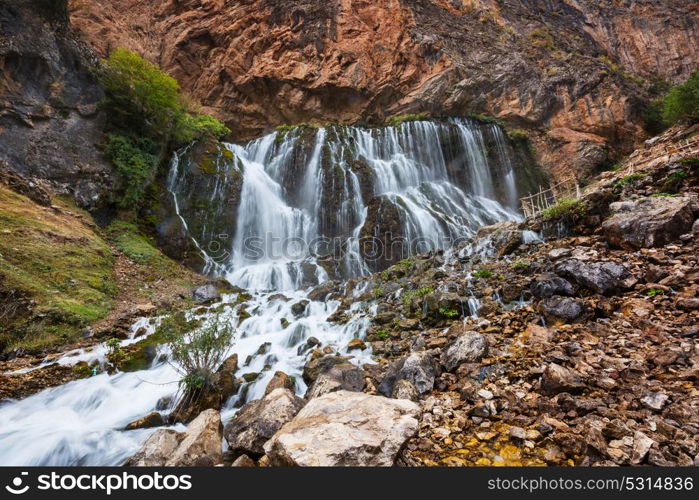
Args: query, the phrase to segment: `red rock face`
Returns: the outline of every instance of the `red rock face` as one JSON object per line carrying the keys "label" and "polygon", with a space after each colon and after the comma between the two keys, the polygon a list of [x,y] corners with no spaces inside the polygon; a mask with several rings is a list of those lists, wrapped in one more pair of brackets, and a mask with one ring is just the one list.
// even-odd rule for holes
{"label": "red rock face", "polygon": [[412,112],[443,114],[487,113],[530,132],[542,162],[557,175],[584,174],[607,159],[608,151],[627,152],[643,135],[640,122],[650,76],[677,82],[687,77],[699,62],[697,8],[682,0],[596,2],[591,0],[528,1],[510,0],[329,0],[321,3],[313,0],[172,0],[158,3],[145,0],[96,0],[73,3],[72,20],[85,39],[102,55],[121,45],[138,51],[170,72],[206,110],[229,123],[237,140],[258,135],[278,124],[341,122],[379,122],[391,115]]}

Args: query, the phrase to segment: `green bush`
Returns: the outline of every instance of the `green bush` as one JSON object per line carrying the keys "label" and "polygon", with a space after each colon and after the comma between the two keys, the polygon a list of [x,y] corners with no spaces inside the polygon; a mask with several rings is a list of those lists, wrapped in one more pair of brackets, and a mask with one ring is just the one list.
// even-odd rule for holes
{"label": "green bush", "polygon": [[119,202],[121,208],[130,208],[141,202],[146,187],[155,171],[157,164],[158,153],[160,146],[152,140],[145,138],[133,138],[128,136],[109,134],[107,138],[105,151],[106,155],[124,178],[126,186]]}
{"label": "green bush", "polygon": [[493,272],[489,270],[485,269],[480,269],[480,270],[472,272],[472,276],[476,278],[487,279],[493,276]]}
{"label": "green bush", "polygon": [[107,136],[105,153],[127,182],[119,204],[124,208],[135,208],[142,199],[144,190],[150,181],[157,166],[159,156],[170,147],[175,147],[209,135],[219,138],[231,132],[226,126],[212,116],[195,112],[194,107],[181,93],[177,81],[155,65],[148,62],[134,52],[119,47],[113,51],[98,71],[98,78],[106,94],[101,104],[107,115],[112,133]]}
{"label": "green bush", "polygon": [[699,121],[699,69],[696,69],[685,83],[675,86],[667,95],[664,100],[663,111],[663,118],[668,123],[673,123],[679,120],[688,120],[691,122],[695,122]]}
{"label": "green bush", "polygon": [[586,214],[586,206],[582,201],[568,198],[560,200],[557,204],[546,209],[541,214],[544,220],[551,220],[566,217],[581,216]]}
{"label": "green bush", "polygon": [[614,188],[622,188],[627,185],[637,180],[643,179],[646,175],[642,173],[633,173],[623,177],[614,184]]}

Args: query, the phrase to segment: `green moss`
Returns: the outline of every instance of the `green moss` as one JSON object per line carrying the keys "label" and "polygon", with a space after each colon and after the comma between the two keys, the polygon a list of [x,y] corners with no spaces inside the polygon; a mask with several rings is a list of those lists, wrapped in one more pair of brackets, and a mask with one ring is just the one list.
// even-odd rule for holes
{"label": "green moss", "polygon": [[429,119],[429,115],[426,113],[413,113],[411,114],[407,114],[397,115],[386,120],[386,125],[388,126],[397,127],[401,125],[406,122],[426,120]]}
{"label": "green moss", "polygon": [[403,304],[407,307],[411,304],[413,298],[423,297],[428,294],[434,291],[432,287],[424,287],[414,290],[410,290],[403,293],[402,300]]}
{"label": "green moss", "polygon": [[559,219],[565,217],[571,217],[582,216],[586,214],[587,208],[584,202],[574,199],[566,198],[560,200],[557,204],[548,208],[541,213],[543,219],[548,221],[549,220]]}
{"label": "green moss", "polygon": [[136,263],[147,266],[152,270],[155,275],[168,277],[172,277],[178,274],[178,265],[173,261],[160,252],[152,240],[141,232],[135,223],[128,221],[120,220],[116,220],[106,229],[109,239],[116,245],[119,250]]}
{"label": "green moss", "polygon": [[[113,260],[111,249],[100,237],[78,219],[57,211],[47,211],[24,197],[0,186],[0,226],[2,234],[0,238],[0,296],[15,297],[19,299],[8,304],[0,304],[0,315],[4,318],[0,329],[0,350],[16,347],[23,347],[35,350],[77,339],[82,329],[102,317],[111,309],[117,289],[112,270]],[[89,215],[60,200],[54,200],[55,204],[73,213],[80,213],[85,220],[89,220]],[[30,309],[25,306],[30,300],[35,304]]]}
{"label": "green moss", "polygon": [[614,187],[618,188],[622,188],[627,185],[637,180],[643,179],[647,176],[642,173],[634,173],[623,177],[614,184]]}

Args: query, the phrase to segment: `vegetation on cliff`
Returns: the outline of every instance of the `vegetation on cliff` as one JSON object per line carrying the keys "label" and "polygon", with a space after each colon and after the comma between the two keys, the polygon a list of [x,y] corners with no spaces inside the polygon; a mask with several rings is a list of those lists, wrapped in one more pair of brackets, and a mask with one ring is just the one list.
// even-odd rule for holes
{"label": "vegetation on cliff", "polygon": [[672,88],[667,85],[656,85],[658,92],[666,91],[665,96],[656,99],[650,103],[646,111],[646,127],[650,133],[658,133],[682,119],[695,124],[699,119],[699,68],[692,73],[687,81]]}
{"label": "vegetation on cliff", "polygon": [[107,136],[105,152],[125,180],[126,185],[119,203],[123,208],[132,208],[140,202],[148,183],[153,176],[161,156],[171,148],[208,135],[220,137],[231,132],[227,127],[212,116],[198,113],[193,105],[181,92],[176,80],[134,52],[120,48],[114,50],[99,71],[99,79],[106,95],[101,107],[109,114],[109,127],[115,132]]}

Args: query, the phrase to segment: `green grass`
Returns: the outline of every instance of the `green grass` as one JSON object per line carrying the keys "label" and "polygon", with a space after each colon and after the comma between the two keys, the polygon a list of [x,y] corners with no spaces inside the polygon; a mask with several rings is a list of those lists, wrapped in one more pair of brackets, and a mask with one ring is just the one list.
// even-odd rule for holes
{"label": "green grass", "polygon": [[543,219],[548,221],[566,217],[581,216],[585,215],[587,209],[583,201],[567,198],[561,200],[556,204],[542,211],[541,215]]}
{"label": "green grass", "polygon": [[487,279],[492,277],[493,276],[493,272],[489,270],[485,269],[482,269],[472,272],[472,276],[476,278]]}
{"label": "green grass", "polygon": [[627,185],[635,181],[645,178],[647,174],[639,173],[634,173],[623,177],[614,184],[614,187],[618,188],[622,188]]}
{"label": "green grass", "polygon": [[139,231],[139,229],[135,223],[129,221],[119,220],[115,220],[106,230],[109,238],[116,246],[119,250],[136,263],[146,266],[159,276],[172,277],[177,276],[179,269],[178,264],[167,257],[159,250],[151,239]]}
{"label": "green grass", "polygon": [[[77,339],[82,329],[105,315],[113,307],[113,300],[118,292],[113,273],[113,259],[111,249],[94,231],[74,217],[43,209],[24,197],[0,186],[0,226],[2,233],[0,240],[0,297],[9,296],[21,298],[15,304],[35,303],[31,308],[21,306],[11,309],[0,301],[0,352],[17,346],[35,350]],[[89,215],[59,199],[54,203],[89,220]]]}
{"label": "green grass", "polygon": [[410,290],[405,292],[402,297],[403,304],[407,307],[409,306],[413,298],[423,297],[428,294],[434,291],[432,287],[424,287],[414,290]]}

